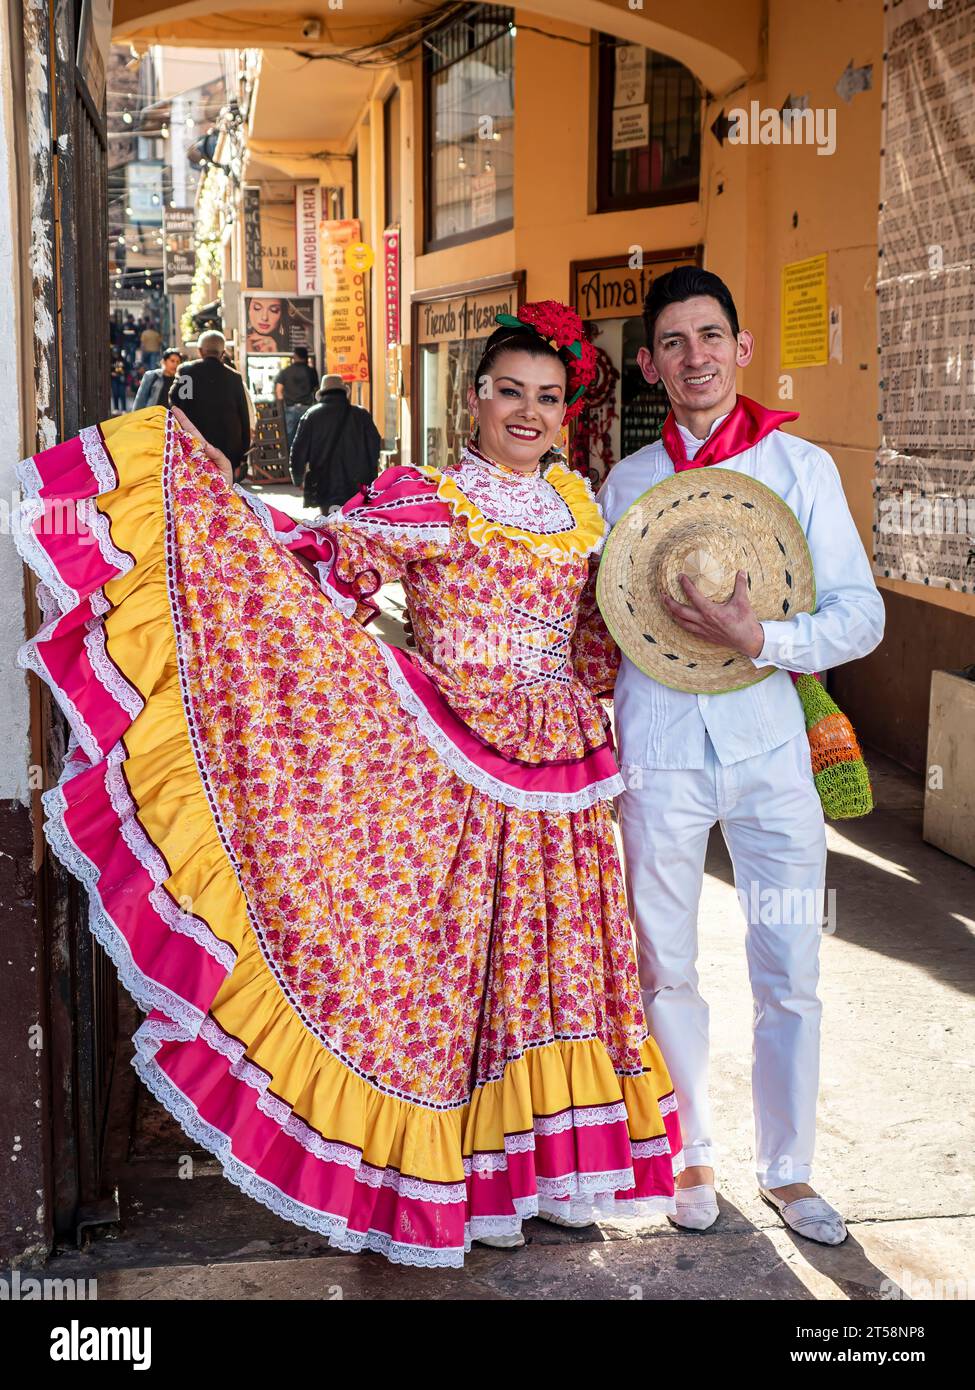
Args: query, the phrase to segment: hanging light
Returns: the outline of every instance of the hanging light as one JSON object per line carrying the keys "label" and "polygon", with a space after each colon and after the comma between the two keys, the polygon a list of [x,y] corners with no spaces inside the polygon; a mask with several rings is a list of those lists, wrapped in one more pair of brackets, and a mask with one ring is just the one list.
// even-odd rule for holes
{"label": "hanging light", "polygon": [[517,27],[513,21],[509,26],[509,34],[512,39],[517,36]]}
{"label": "hanging light", "polygon": [[168,124],[163,124],[160,133],[162,138],[168,139],[169,135],[169,128]]}
{"label": "hanging light", "polygon": [[125,124],[130,125],[132,124],[133,120],[132,114],[128,111],[124,111],[122,117],[122,119]]}
{"label": "hanging light", "polygon": [[124,234],[122,234],[117,237],[117,244],[125,246],[125,241]]}
{"label": "hanging light", "polygon": [[130,217],[134,214],[131,206],[127,206],[125,209],[126,215]]}

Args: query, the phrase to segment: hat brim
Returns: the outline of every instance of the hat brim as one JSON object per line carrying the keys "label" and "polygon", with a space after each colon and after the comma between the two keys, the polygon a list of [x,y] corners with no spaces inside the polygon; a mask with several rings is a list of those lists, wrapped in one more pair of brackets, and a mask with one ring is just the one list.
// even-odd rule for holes
{"label": "hat brim", "polygon": [[759,620],[786,620],[815,608],[816,594],[812,561],[806,537],[796,516],[776,492],[747,474],[711,466],[669,476],[640,496],[614,526],[604,548],[597,580],[596,600],[610,633],[636,668],[669,688],[690,693],[720,694],[750,687],[774,673],[775,667],[757,668],[749,656],[693,638],[668,612],[660,597],[664,588],[680,601],[686,601],[676,582],[682,559],[697,542],[707,552],[714,551],[728,591],[739,568],[748,574],[750,600]]}

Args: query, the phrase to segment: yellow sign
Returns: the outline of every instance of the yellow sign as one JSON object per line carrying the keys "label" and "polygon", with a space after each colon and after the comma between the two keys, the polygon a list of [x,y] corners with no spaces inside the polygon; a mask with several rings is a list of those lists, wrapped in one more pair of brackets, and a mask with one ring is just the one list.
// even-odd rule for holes
{"label": "yellow sign", "polygon": [[781,296],[781,368],[785,370],[827,364],[829,331],[827,300],[827,257],[825,253],[802,261],[784,265],[782,269]]}
{"label": "yellow sign", "polygon": [[345,257],[346,263],[351,270],[358,272],[365,272],[371,269],[374,263],[375,255],[371,247],[362,241],[350,245],[346,248]]}
{"label": "yellow sign", "polygon": [[346,381],[366,381],[370,378],[366,330],[365,271],[353,269],[349,262],[349,249],[361,245],[361,227],[358,218],[334,221],[323,221],[320,226],[326,370],[330,374],[336,374]]}

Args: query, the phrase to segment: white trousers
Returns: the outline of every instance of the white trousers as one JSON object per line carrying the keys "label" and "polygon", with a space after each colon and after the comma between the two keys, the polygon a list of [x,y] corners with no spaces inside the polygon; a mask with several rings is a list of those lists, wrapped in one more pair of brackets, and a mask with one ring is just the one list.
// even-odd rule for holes
{"label": "white trousers", "polygon": [[641,986],[649,1024],[672,1075],[679,1106],[687,1165],[714,1165],[714,1144],[709,1096],[709,1009],[699,990],[697,916],[710,828],[719,822],[732,859],[736,888],[746,916],[746,953],[754,1004],[752,1084],[756,1137],[756,1174],[763,1187],[809,1181],[813,1156],[818,1085],[821,1005],[817,996],[826,853],[823,812],[813,781],[807,736],[803,732],[775,750],[722,767],[708,738],[703,770],[623,769],[628,785],[618,804],[625,858],[628,899],[638,938]]}

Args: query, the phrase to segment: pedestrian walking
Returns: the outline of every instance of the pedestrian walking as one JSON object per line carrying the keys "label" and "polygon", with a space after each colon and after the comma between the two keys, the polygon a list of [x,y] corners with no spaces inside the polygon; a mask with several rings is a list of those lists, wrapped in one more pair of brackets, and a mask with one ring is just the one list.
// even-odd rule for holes
{"label": "pedestrian walking", "polygon": [[170,403],[180,407],[205,437],[226,455],[238,471],[251,445],[251,421],[243,382],[240,374],[221,360],[227,344],[224,335],[217,330],[206,330],[199,338],[197,345],[200,356],[199,360],[182,364],[170,394]]}
{"label": "pedestrian walking", "polygon": [[163,355],[161,367],[145,372],[134,402],[133,409],[137,410],[156,405],[168,405],[171,391],[175,383],[177,371],[182,361],[182,353],[176,347],[170,347]]}
{"label": "pedestrian walking", "polygon": [[304,414],[314,403],[317,380],[308,360],[308,348],[298,345],[293,351],[291,363],[279,372],[274,381],[275,398],[283,403],[289,451],[293,443],[299,422]]}
{"label": "pedestrian walking", "polygon": [[125,411],[127,407],[127,365],[124,357],[120,351],[113,351],[111,362],[111,388],[113,413],[120,413]]}
{"label": "pedestrian walking", "polygon": [[317,402],[300,419],[291,451],[291,477],[296,486],[302,486],[306,506],[318,506],[323,513],[344,504],[362,487],[373,481],[377,476],[381,439],[370,412],[350,402],[348,385],[335,373],[323,377],[317,395]]}

